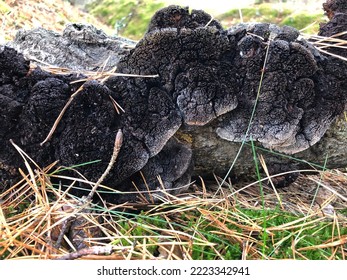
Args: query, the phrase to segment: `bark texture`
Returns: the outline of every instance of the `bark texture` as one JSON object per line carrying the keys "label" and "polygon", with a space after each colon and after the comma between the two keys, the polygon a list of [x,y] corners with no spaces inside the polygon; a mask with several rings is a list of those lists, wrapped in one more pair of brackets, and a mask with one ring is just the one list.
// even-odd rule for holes
{"label": "bark texture", "polygon": [[8,43],[7,46],[12,47],[23,54],[27,60],[31,60],[40,66],[44,66],[51,65],[66,68],[73,70],[97,70],[101,68],[106,71],[110,70],[115,67],[121,58],[125,55],[129,53],[130,49],[134,47],[137,42],[120,37],[107,36],[102,30],[96,28],[92,25],[74,23],[70,23],[65,28],[62,34],[41,28],[29,30],[20,30],[16,35],[14,41]]}

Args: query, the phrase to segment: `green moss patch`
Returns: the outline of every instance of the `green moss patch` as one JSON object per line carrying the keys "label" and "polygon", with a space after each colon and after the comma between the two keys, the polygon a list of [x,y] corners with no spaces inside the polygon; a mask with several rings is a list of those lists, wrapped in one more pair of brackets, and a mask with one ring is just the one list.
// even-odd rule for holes
{"label": "green moss patch", "polygon": [[294,10],[292,6],[286,5],[278,6],[271,4],[262,4],[258,5],[255,5],[251,7],[244,8],[240,10],[238,9],[234,9],[227,12],[216,17],[222,22],[225,27],[229,27],[238,23],[243,22],[264,22],[277,24],[281,26],[286,25],[291,26],[299,30],[305,29],[305,33],[314,34],[318,32],[319,28],[319,23],[325,20],[323,13],[311,13],[307,11],[300,11]]}
{"label": "green moss patch", "polygon": [[140,39],[146,31],[150,20],[156,11],[165,6],[165,4],[161,2],[144,0],[143,1],[129,0],[119,0],[115,1],[111,0],[105,0],[103,1],[95,2],[87,7],[90,13],[114,28],[116,34],[133,39]]}

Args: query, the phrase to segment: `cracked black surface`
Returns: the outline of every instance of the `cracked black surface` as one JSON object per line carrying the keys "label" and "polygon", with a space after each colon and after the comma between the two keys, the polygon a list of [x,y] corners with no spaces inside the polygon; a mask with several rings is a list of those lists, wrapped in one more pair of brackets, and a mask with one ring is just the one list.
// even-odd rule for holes
{"label": "cracked black surface", "polygon": [[[29,62],[25,61],[22,55],[7,47],[0,48],[0,139],[2,147],[0,154],[0,176],[5,185],[13,183],[17,175],[16,168],[23,167],[23,161],[9,142],[11,138],[40,165],[45,166],[58,159],[64,167],[99,160],[98,163],[76,167],[88,180],[96,181],[104,171],[111,157],[115,135],[121,128],[125,137],[117,161],[103,184],[128,194],[108,194],[103,197],[112,202],[132,201],[142,198],[135,191],[144,191],[143,196],[149,199],[148,190],[163,196],[163,187],[170,193],[177,193],[188,186],[193,166],[190,144],[178,139],[175,134],[181,126],[207,126],[212,123],[218,135],[224,139],[237,142],[253,139],[268,148],[290,154],[302,151],[317,143],[331,124],[343,110],[346,102],[346,63],[336,58],[321,55],[309,42],[299,38],[297,30],[289,27],[280,27],[270,24],[244,24],[225,30],[206,13],[176,6],[171,6],[156,13],[145,36],[128,55],[124,56],[117,65],[117,71],[124,74],[159,75],[155,78],[115,76],[104,82],[88,81],[69,107],[49,142],[40,146],[66,102],[82,83],[70,83],[81,78],[77,75],[57,75],[46,72],[39,68],[29,71]],[[110,97],[117,101],[125,112],[118,114],[114,108]],[[250,125],[252,110],[256,103],[256,108],[253,120]],[[262,71],[264,76],[258,97],[258,92]],[[72,170],[66,173],[77,176]],[[267,55],[267,60],[263,70],[264,60]],[[161,178],[161,183],[157,180],[158,174]]]}

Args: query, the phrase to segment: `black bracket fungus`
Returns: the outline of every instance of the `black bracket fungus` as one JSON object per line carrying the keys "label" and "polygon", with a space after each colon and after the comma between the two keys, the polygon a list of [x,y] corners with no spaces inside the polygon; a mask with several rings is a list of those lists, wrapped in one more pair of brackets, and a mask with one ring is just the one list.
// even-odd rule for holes
{"label": "black bracket fungus", "polygon": [[[246,31],[251,35],[247,35],[240,40],[238,45],[240,49],[239,56],[235,58],[235,64],[241,65],[238,74],[243,82],[237,99],[239,103],[236,109],[222,117],[217,132],[220,137],[230,141],[242,141],[251,138],[260,142],[266,147],[292,154],[306,149],[318,141],[330,125],[335,116],[341,113],[343,109],[340,103],[332,102],[331,98],[344,100],[343,92],[335,90],[335,83],[330,83],[323,85],[318,83],[321,79],[322,74],[325,70],[326,64],[318,62],[309,49],[305,47],[306,42],[302,39],[296,40],[297,34],[291,29],[278,28],[277,34],[262,44],[258,36],[274,33],[270,27],[263,24],[258,30],[252,24]],[[257,108],[253,119],[251,119],[252,111],[255,104]],[[322,101],[327,109],[322,111]],[[258,69],[265,71],[263,79],[261,79],[262,72]],[[319,116],[313,113],[320,109]],[[250,127],[248,135],[245,134],[249,125]],[[319,59],[324,61],[323,56]]]}
{"label": "black bracket fungus", "polygon": [[172,5],[157,11],[152,18],[148,28],[148,32],[157,31],[162,29],[173,28],[179,32],[181,28],[188,29],[195,29],[199,27],[214,27],[219,30],[223,30],[222,25],[209,14],[201,10],[195,10],[193,9],[190,13],[188,7],[183,7]]}
{"label": "black bracket fungus", "polygon": [[[144,75],[155,74],[159,75],[158,81],[160,86],[176,105],[181,112],[184,122],[190,125],[204,125],[216,117],[235,108],[237,104],[236,95],[237,89],[233,76],[233,66],[230,59],[232,52],[227,36],[223,36],[213,28],[208,28],[188,29],[181,30],[179,34],[176,29],[165,29],[159,32],[148,33],[147,35],[130,54],[125,61],[121,61],[118,66],[118,70],[124,73],[132,73]],[[114,82],[112,78],[108,83]]]}
{"label": "black bracket fungus", "polygon": [[[123,143],[116,162],[102,183],[112,188],[116,191],[102,196],[107,200],[114,202],[134,201],[142,198],[154,202],[166,193],[176,194],[189,186],[194,166],[193,161],[200,164],[198,156],[203,149],[195,150],[197,144],[202,138],[205,153],[226,159],[228,152],[225,148],[230,143],[253,139],[270,149],[290,154],[306,150],[319,141],[338,115],[342,113],[346,102],[346,83],[347,67],[345,61],[320,53],[310,42],[300,38],[298,31],[290,27],[281,27],[271,24],[241,24],[226,30],[207,13],[177,6],[170,6],[157,12],[152,19],[146,34],[131,50],[127,48],[123,51],[117,38],[109,38],[104,33],[93,28],[74,24],[68,26],[63,36],[54,35],[60,49],[55,55],[52,49],[47,50],[49,60],[54,57],[60,66],[89,70],[95,69],[97,54],[106,50],[115,52],[106,69],[112,69],[115,65],[119,74],[102,81],[86,79],[78,73],[65,75],[51,73],[38,67],[29,71],[29,62],[24,59],[23,55],[8,47],[0,47],[0,141],[2,147],[0,153],[0,178],[7,185],[14,182],[18,175],[16,168],[23,166],[22,160],[10,143],[10,138],[25,151],[41,166],[46,166],[57,160],[64,166],[82,165],[76,168],[88,180],[97,182],[110,162],[116,132],[121,128],[123,135]],[[30,35],[26,41],[23,31],[17,37],[16,49],[24,52],[25,45],[29,50],[38,43]],[[80,90],[66,110],[51,138],[41,145],[72,94]],[[81,55],[71,57],[65,46],[81,47],[85,57],[93,58],[84,64],[80,64]],[[322,33],[330,31],[329,23],[320,29]],[[114,99],[123,111],[117,112],[114,107]],[[192,139],[187,131],[193,131],[198,139]],[[281,162],[274,160],[272,166],[284,166]],[[74,176],[79,176],[73,171],[66,171]],[[45,59],[40,52],[38,60]],[[83,164],[98,160],[93,164]]]}

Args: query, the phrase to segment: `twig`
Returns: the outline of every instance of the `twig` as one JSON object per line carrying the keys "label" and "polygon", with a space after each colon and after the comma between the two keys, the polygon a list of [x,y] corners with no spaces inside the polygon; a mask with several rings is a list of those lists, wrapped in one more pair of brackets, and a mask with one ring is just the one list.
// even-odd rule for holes
{"label": "twig", "polygon": [[87,248],[84,248],[75,252],[69,253],[55,259],[56,260],[73,260],[79,258],[83,256],[90,255],[103,255],[107,254],[108,255],[112,253],[113,247],[109,245],[107,246],[95,246]]}
{"label": "twig", "polygon": [[69,229],[70,226],[72,222],[72,220],[71,218],[67,218],[63,223],[59,234],[56,243],[55,242],[54,247],[55,249],[59,249],[61,245],[63,238],[65,234]]}
{"label": "twig", "polygon": [[71,103],[72,103],[73,99],[83,90],[83,84],[75,93],[71,95],[68,101],[65,105],[64,107],[55,121],[49,133],[43,142],[40,143],[41,146],[45,144],[46,142],[50,140],[59,123],[63,116],[66,111]]}
{"label": "twig", "polygon": [[[108,174],[113,166],[116,160],[123,142],[123,134],[120,128],[116,135],[114,147],[112,156],[110,161],[106,169],[94,186],[90,192],[87,197],[83,198],[77,207],[79,207],[78,212],[88,212],[88,210],[85,210],[90,204],[95,193],[97,189]],[[72,224],[79,223],[81,220],[85,220],[83,216],[80,217],[70,216],[64,223],[62,227],[55,247],[59,249],[62,239],[66,232],[70,229]],[[92,254],[87,250],[91,248],[85,248],[78,251],[67,255],[65,259],[72,259],[77,258],[81,256],[80,253],[85,255]],[[91,253],[94,254],[96,253]]]}
{"label": "twig", "polygon": [[157,74],[153,75],[149,75],[129,74],[119,73],[103,72],[99,73],[95,72],[86,72],[82,73],[89,76],[88,77],[73,81],[71,84],[88,81],[92,79],[97,80],[101,80],[101,82],[102,82],[106,81],[104,80],[110,77],[121,77],[140,78],[157,78],[160,76]]}
{"label": "twig", "polygon": [[116,135],[114,148],[112,156],[110,161],[106,169],[102,175],[96,183],[93,188],[89,194],[86,199],[86,202],[92,201],[91,200],[95,193],[97,189],[102,182],[108,174],[113,166],[118,156],[120,149],[122,145],[123,139],[123,134],[121,129],[119,129]]}

